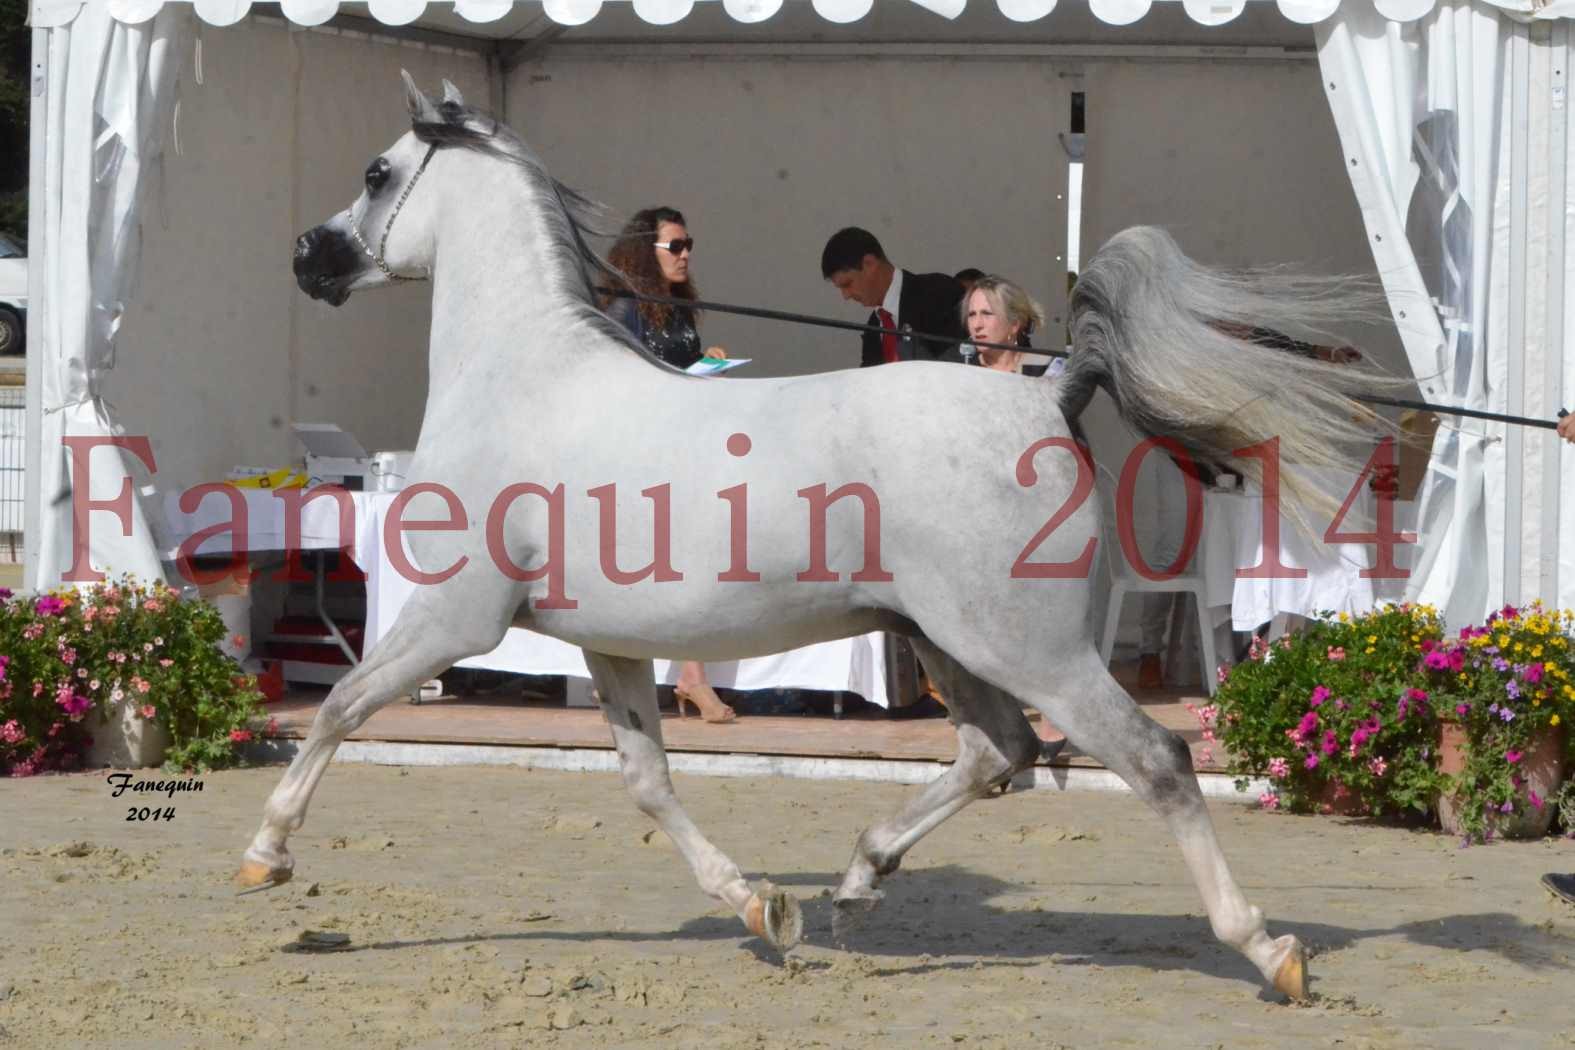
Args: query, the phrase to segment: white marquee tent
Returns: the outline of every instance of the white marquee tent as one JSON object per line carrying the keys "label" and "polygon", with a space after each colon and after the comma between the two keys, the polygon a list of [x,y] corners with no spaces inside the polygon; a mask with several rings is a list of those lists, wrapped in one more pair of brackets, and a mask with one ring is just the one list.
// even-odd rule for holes
{"label": "white marquee tent", "polygon": [[[712,0],[459,0],[451,5],[412,0],[287,0],[276,7],[239,0],[34,0],[27,584],[46,587],[61,579],[72,558],[72,463],[62,439],[138,432],[148,421],[117,418],[104,393],[115,381],[117,335],[134,307],[148,187],[180,128],[175,80],[195,37],[219,52],[218,30],[266,7],[273,19],[362,38],[382,31],[440,49],[473,37],[485,42],[469,53],[492,108],[512,115],[521,91],[508,69],[543,58],[606,23],[601,53],[620,61],[721,55],[741,62],[770,51],[776,26],[796,26],[803,58],[876,53],[943,63],[934,82],[944,91],[946,63],[1091,55],[1167,57],[1150,34],[1144,44],[1059,45],[1057,26],[1179,26],[1176,10],[1222,43],[1190,46],[1192,60],[1256,58],[1246,25],[1309,26],[1323,88],[1340,156],[1367,240],[1363,250],[1385,283],[1405,360],[1428,401],[1547,418],[1575,398],[1575,221],[1575,146],[1567,106],[1575,0],[1158,0],[994,0],[991,29],[951,41],[945,27],[983,22],[960,0],[829,0],[723,0],[720,13]],[[1463,624],[1501,603],[1537,598],[1575,607],[1575,540],[1559,543],[1575,515],[1575,458],[1544,431],[1471,423],[1439,432],[1420,501],[1421,542],[1412,590]],[[91,561],[99,569],[159,575],[159,557],[135,500],[129,538],[102,512],[94,521]],[[95,453],[90,496],[108,500],[127,487],[139,449]],[[247,252],[242,220],[228,236],[192,245],[192,251]],[[880,34],[920,7],[924,38]],[[838,116],[824,104],[795,127],[805,136]],[[1187,83],[1160,72],[1145,88],[1154,96]],[[157,348],[138,344],[118,364],[123,375]],[[529,118],[551,125],[551,99],[538,93]],[[265,106],[268,99],[231,99],[234,108]],[[298,230],[330,213],[296,215]],[[1021,84],[982,84],[990,90],[1022,91]],[[904,115],[888,106],[881,120],[900,122]]]}

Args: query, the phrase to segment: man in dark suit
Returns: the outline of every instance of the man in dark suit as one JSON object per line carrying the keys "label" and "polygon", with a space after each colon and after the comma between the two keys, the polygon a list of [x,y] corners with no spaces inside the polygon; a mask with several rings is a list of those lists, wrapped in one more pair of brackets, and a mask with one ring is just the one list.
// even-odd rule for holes
{"label": "man in dark suit", "polygon": [[[960,309],[964,286],[950,275],[939,273],[916,274],[897,268],[888,260],[878,240],[866,230],[848,226],[829,238],[822,255],[822,275],[847,299],[872,309],[869,324],[926,335],[947,336],[960,340],[966,337]],[[865,332],[862,337],[861,367],[906,360],[962,361],[955,343]]]}

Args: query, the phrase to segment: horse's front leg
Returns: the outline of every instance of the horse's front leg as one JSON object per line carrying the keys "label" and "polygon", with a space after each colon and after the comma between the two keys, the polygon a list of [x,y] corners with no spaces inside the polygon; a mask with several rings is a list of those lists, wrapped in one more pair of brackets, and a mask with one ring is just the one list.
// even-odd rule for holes
{"label": "horse's front leg", "polygon": [[286,844],[288,836],[302,826],[312,795],[339,744],[378,710],[396,698],[409,695],[419,684],[442,673],[460,659],[493,649],[508,626],[504,618],[459,614],[459,610],[429,588],[418,592],[401,612],[389,634],[379,642],[365,660],[336,684],[320,707],[305,741],[267,802],[262,824],[244,856],[235,882],[245,888],[268,888],[290,880],[294,862]]}
{"label": "horse's front leg", "polygon": [[670,837],[689,864],[702,891],[727,903],[741,918],[749,930],[783,952],[795,946],[802,935],[802,918],[796,899],[774,887],[760,894],[751,889],[736,865],[701,833],[677,800],[663,743],[652,662],[613,657],[587,651],[585,655],[618,753],[625,784],[636,805]]}

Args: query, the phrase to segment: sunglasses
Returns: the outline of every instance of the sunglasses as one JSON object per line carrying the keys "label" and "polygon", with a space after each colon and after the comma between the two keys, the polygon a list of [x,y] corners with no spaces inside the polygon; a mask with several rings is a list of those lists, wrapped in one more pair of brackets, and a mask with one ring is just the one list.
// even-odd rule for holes
{"label": "sunglasses", "polygon": [[663,249],[676,256],[693,251],[695,244],[694,238],[690,237],[682,239],[675,239],[669,242],[655,241],[657,248]]}

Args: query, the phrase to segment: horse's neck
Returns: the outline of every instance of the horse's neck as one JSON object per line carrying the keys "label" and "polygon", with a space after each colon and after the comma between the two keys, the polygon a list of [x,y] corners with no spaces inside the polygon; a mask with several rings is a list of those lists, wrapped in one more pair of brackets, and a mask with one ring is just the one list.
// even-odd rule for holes
{"label": "horse's neck", "polygon": [[465,382],[496,390],[505,376],[530,375],[529,388],[543,391],[572,364],[564,357],[569,329],[574,328],[573,349],[577,356],[604,355],[610,364],[628,356],[617,344],[576,324],[584,315],[584,305],[565,290],[580,279],[567,255],[553,242],[543,219],[543,210],[557,203],[534,199],[537,191],[522,173],[494,160],[456,153],[454,178],[465,191],[449,195],[442,208],[434,239],[433,317],[429,353],[430,382],[433,393]]}

